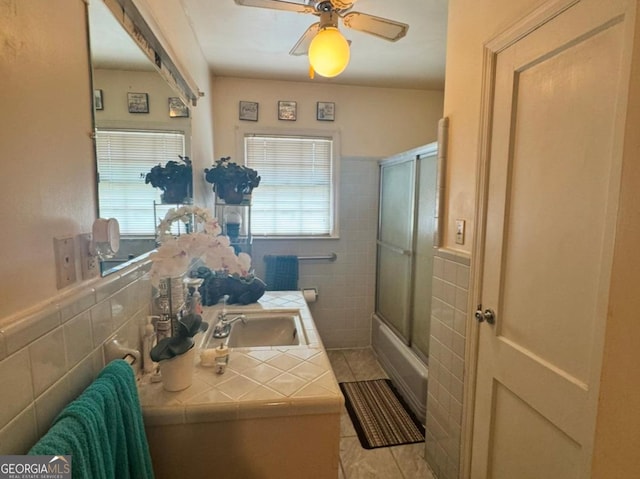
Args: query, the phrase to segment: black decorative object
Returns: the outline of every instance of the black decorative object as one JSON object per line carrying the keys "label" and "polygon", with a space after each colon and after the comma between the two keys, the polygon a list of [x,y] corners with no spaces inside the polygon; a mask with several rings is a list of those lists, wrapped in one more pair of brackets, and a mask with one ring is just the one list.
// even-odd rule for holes
{"label": "black decorative object", "polygon": [[209,306],[217,304],[224,296],[228,296],[225,304],[240,304],[244,305],[256,302],[264,293],[266,289],[265,282],[254,276],[242,277],[221,272],[215,272],[206,267],[199,267],[195,273],[196,277],[205,279],[199,290],[202,300],[203,306]]}

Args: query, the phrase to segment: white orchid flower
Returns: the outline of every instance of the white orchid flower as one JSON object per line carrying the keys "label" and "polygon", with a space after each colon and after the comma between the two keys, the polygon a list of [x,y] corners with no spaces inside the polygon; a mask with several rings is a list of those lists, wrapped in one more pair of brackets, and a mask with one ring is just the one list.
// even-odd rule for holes
{"label": "white orchid flower", "polygon": [[[245,253],[236,254],[227,236],[221,235],[222,229],[217,219],[211,216],[207,210],[193,206],[183,206],[169,210],[158,226],[158,235],[162,245],[149,257],[152,261],[151,280],[153,285],[158,286],[161,278],[181,276],[186,273],[193,259],[202,258],[208,268],[214,271],[224,271],[230,274],[245,276],[249,273],[251,266],[251,257]],[[202,231],[185,234],[175,237],[171,233],[171,227],[174,221],[181,221],[186,224],[202,225]]]}

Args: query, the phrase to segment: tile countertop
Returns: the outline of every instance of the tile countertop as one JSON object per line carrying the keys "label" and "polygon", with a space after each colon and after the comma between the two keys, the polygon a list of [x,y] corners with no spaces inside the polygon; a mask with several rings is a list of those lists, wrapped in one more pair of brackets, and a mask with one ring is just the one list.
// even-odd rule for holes
{"label": "tile countertop", "polygon": [[[161,383],[151,383],[148,376],[144,376],[137,382],[145,425],[149,426],[226,421],[230,420],[313,414],[340,414],[344,400],[309,310],[301,292],[294,291],[266,292],[258,302],[244,306],[230,305],[227,309],[246,310],[299,309],[307,336],[309,345],[248,348],[235,348],[231,350],[226,372],[220,375],[214,373],[214,367],[202,367],[197,353],[192,386],[182,391],[170,392],[164,390]],[[203,316],[211,328],[220,306],[206,307]],[[197,346],[201,339],[196,338]]]}

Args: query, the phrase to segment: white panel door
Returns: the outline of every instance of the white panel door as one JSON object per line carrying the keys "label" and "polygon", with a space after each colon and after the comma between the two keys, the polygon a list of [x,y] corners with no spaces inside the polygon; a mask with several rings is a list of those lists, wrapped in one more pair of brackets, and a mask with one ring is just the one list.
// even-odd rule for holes
{"label": "white panel door", "polygon": [[486,216],[482,270],[481,309],[495,312],[494,325],[484,321],[479,328],[477,375],[471,477],[499,479],[573,479],[589,477],[607,303],[619,175],[619,155],[616,131],[625,106],[625,46],[628,33],[623,1],[581,1],[496,53],[495,60]]}

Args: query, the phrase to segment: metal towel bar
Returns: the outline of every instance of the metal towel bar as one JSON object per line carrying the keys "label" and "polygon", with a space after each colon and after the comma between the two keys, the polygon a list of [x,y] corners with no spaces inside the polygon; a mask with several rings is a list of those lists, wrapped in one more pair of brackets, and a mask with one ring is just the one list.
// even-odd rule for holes
{"label": "metal towel bar", "polygon": [[[298,256],[298,260],[300,261],[315,260],[323,260],[334,261],[338,258],[336,253],[331,253],[327,255],[309,256]],[[266,261],[266,258],[271,257],[271,255],[267,255],[264,257]]]}

